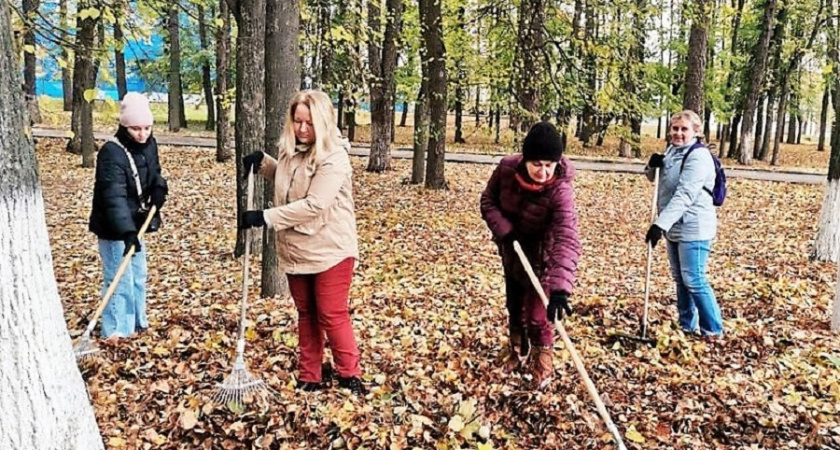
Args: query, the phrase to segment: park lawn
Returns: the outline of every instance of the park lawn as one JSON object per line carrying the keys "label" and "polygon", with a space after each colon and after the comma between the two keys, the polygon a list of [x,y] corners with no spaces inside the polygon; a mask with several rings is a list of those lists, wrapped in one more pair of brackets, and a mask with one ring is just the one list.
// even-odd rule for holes
{"label": "park lawn", "polygon": [[[230,257],[235,238],[234,166],[215,164],[211,150],[162,147],[161,159],[172,189],[161,232],[148,237],[150,332],[105,348],[103,359],[82,369],[108,449],[313,448],[424,449],[614,448],[560,339],[555,346],[556,378],[544,392],[531,392],[522,376],[502,376],[499,361],[506,342],[506,319],[500,263],[478,211],[478,198],[492,166],[447,164],[450,191],[438,192],[404,184],[411,170],[407,161],[395,161],[395,170],[385,174],[365,173],[365,159],[353,158],[361,256],[351,292],[352,317],[362,353],[362,367],[371,393],[361,400],[334,390],[307,395],[292,390],[296,368],[296,313],[289,298],[257,299],[259,288],[253,285],[246,355],[251,371],[266,380],[279,394],[238,414],[209,402],[215,385],[231,370],[241,289],[241,262]],[[810,262],[807,258],[822,199],[822,187],[732,179],[720,217],[720,231],[711,257],[710,278],[724,311],[726,339],[712,343],[683,335],[675,324],[676,307],[664,249],[656,248],[652,281],[651,332],[659,339],[656,348],[612,343],[606,337],[608,330],[637,331],[643,298],[645,248],[642,242],[649,215],[650,185],[639,176],[578,172],[576,190],[583,253],[572,303],[575,313],[565,324],[629,449],[839,448],[840,442],[840,338],[827,329],[836,278],[833,264]],[[69,329],[79,335],[100,296],[101,278],[95,238],[87,229],[93,172],[62,151],[59,141],[41,140],[37,149],[56,277]],[[488,442],[478,435],[482,425],[490,432]],[[254,257],[252,274],[259,272],[259,259]]]}
{"label": "park lawn", "polygon": [[[478,124],[473,116],[465,115],[463,124],[465,144],[454,144],[454,114],[449,114],[447,132],[447,152],[455,152],[497,155],[518,152],[522,135],[518,136],[507,125],[507,117],[502,117],[502,127],[498,144],[495,138],[495,129],[488,128],[485,115]],[[830,151],[817,151],[816,137],[806,136],[802,144],[780,144],[778,165],[770,165],[769,161],[753,161],[753,167],[768,170],[797,170],[820,173],[827,173]],[[567,150],[568,154],[588,158],[627,161],[619,157],[618,150],[620,140],[611,126],[602,146],[592,146],[584,148],[579,140],[570,138]],[[42,96],[39,100],[44,122],[38,126],[57,128],[69,128],[71,113],[62,111],[60,100]],[[189,127],[178,132],[178,136],[215,137],[214,131],[205,131],[206,107],[202,104],[186,106],[185,112]],[[96,131],[108,132],[114,130],[118,119],[118,106],[114,103],[96,102],[94,109],[94,127]],[[647,161],[650,154],[664,151],[665,139],[656,139],[656,127],[646,125],[643,129],[641,161]],[[412,113],[407,114],[406,126],[399,126],[402,113],[395,113],[395,147],[409,147],[413,145],[413,120]],[[355,143],[370,143],[370,114],[365,112],[358,112]],[[155,130],[157,134],[167,134],[167,104],[153,103],[152,108],[156,124]],[[739,166],[738,161],[724,158],[724,165]]]}

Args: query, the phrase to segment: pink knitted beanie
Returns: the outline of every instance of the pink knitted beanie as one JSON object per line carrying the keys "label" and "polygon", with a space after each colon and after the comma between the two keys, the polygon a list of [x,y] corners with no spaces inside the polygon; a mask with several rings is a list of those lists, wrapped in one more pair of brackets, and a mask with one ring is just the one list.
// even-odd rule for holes
{"label": "pink knitted beanie", "polygon": [[124,96],[120,106],[120,124],[126,127],[143,126],[149,126],[153,125],[153,116],[150,108],[149,101],[145,96],[135,92],[129,92]]}

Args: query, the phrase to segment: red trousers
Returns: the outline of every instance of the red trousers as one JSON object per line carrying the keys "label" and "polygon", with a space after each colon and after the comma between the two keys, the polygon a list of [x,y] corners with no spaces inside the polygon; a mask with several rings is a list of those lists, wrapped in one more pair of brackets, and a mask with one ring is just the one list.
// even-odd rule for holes
{"label": "red trousers", "polygon": [[357,377],[361,376],[360,363],[360,355],[353,331],[348,308],[349,291],[354,269],[354,258],[348,258],[322,273],[299,275],[288,274],[289,288],[299,314],[299,331],[300,369],[299,380],[307,382],[320,382],[322,378],[321,370],[326,336],[329,340],[331,349],[335,362],[335,369],[340,377]]}

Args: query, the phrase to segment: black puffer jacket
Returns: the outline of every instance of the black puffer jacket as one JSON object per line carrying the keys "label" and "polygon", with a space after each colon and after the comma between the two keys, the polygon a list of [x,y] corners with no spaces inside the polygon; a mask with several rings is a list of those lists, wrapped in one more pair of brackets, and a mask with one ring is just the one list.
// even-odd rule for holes
{"label": "black puffer jacket", "polygon": [[[130,163],[124,150],[114,142],[107,142],[98,152],[96,168],[93,202],[89,223],[89,229],[100,238],[110,240],[121,240],[126,233],[138,231],[145,217],[135,215],[141,205]],[[127,130],[121,127],[115,135],[129,151],[135,161],[143,193],[144,200],[148,199],[153,189],[163,189],[166,194],[168,189],[166,180],[162,177],[156,141],[151,135],[145,144],[139,144],[128,136]]]}

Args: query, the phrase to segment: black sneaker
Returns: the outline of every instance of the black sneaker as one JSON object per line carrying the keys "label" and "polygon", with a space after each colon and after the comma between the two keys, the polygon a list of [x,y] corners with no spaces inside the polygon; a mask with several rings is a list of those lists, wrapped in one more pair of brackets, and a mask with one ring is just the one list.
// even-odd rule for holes
{"label": "black sneaker", "polygon": [[323,384],[319,382],[315,382],[301,381],[299,380],[296,385],[295,389],[306,392],[311,392],[320,390],[324,388]]}
{"label": "black sneaker", "polygon": [[359,395],[365,395],[367,391],[359,377],[338,377],[338,387],[344,389],[348,389],[351,393]]}

